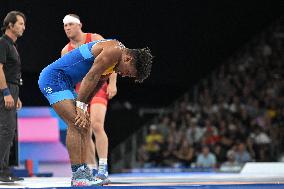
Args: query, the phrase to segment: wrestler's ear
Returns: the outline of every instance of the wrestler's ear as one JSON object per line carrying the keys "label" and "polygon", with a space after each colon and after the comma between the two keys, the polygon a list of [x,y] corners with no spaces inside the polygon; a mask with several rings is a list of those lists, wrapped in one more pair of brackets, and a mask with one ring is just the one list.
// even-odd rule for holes
{"label": "wrestler's ear", "polygon": [[125,54],[124,58],[124,62],[129,63],[132,61],[133,57],[131,55]]}
{"label": "wrestler's ear", "polygon": [[128,55],[125,55],[125,62],[129,62],[131,59],[132,58]]}

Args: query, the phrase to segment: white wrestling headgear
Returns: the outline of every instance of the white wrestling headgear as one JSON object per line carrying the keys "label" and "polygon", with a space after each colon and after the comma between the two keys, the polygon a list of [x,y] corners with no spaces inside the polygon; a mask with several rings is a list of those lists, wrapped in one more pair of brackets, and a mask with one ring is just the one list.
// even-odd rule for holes
{"label": "white wrestling headgear", "polygon": [[64,25],[65,24],[74,23],[80,24],[81,23],[79,19],[75,17],[68,15],[66,15],[63,20]]}

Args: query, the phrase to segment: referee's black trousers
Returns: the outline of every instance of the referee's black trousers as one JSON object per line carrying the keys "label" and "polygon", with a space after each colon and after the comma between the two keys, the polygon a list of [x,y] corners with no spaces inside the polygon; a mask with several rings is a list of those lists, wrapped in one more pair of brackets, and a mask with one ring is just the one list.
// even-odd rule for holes
{"label": "referee's black trousers", "polygon": [[17,117],[16,106],[19,94],[19,86],[15,84],[7,83],[8,87],[13,98],[15,103],[15,106],[11,109],[9,109],[9,110],[5,108],[5,104],[4,97],[2,93],[0,95],[0,174],[2,174],[9,170],[9,161],[10,149],[13,143],[14,138],[15,136],[15,132],[17,125]]}

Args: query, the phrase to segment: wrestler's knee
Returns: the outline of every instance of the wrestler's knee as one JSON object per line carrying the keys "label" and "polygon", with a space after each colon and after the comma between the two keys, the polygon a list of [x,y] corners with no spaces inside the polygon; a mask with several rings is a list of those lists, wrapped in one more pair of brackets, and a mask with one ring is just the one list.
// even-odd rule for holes
{"label": "wrestler's knee", "polygon": [[94,132],[99,132],[104,130],[104,124],[103,120],[97,119],[95,119],[91,121],[91,127],[93,128]]}

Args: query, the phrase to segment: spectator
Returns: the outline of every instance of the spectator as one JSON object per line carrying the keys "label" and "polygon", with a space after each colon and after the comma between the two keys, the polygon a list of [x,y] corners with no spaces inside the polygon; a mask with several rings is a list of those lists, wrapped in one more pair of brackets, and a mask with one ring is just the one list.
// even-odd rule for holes
{"label": "spectator", "polygon": [[231,151],[228,151],[227,156],[227,161],[223,162],[220,168],[220,171],[229,172],[235,172],[240,171],[242,167],[241,164],[236,161],[235,157],[235,153],[233,150],[229,150]]}
{"label": "spectator", "polygon": [[237,149],[235,153],[235,158],[238,163],[243,164],[247,162],[251,161],[251,157],[247,150],[246,151],[246,147],[244,143],[240,143],[237,147]]}
{"label": "spectator", "polygon": [[174,139],[175,138],[173,134],[171,133],[170,133],[167,139],[162,147],[162,160],[161,160],[163,165],[166,166],[172,167],[177,160],[176,159],[175,152],[177,148],[176,143]]}
{"label": "spectator", "polygon": [[201,153],[198,155],[196,165],[197,163],[197,167],[204,168],[215,168],[216,166],[216,156],[212,153],[210,151],[208,146],[204,146],[202,149],[202,153]]}
{"label": "spectator", "polygon": [[150,131],[148,135],[146,137],[146,151],[149,156],[149,162],[151,162],[155,165],[158,165],[160,162],[160,154],[161,146],[163,142],[163,137],[159,132],[156,125],[151,125],[150,127]]}
{"label": "spectator", "polygon": [[182,140],[181,146],[178,149],[175,153],[174,153],[178,163],[179,163],[184,167],[190,167],[190,166],[194,159],[194,150],[193,146],[189,144],[187,140]]}
{"label": "spectator", "polygon": [[160,132],[164,138],[167,138],[169,133],[169,129],[170,119],[167,115],[164,115],[161,119],[160,123],[157,125],[157,128]]}
{"label": "spectator", "polygon": [[201,128],[197,125],[196,120],[197,119],[192,119],[190,123],[190,125],[186,132],[187,139],[190,144],[194,144],[199,143],[203,135],[203,132]]}

